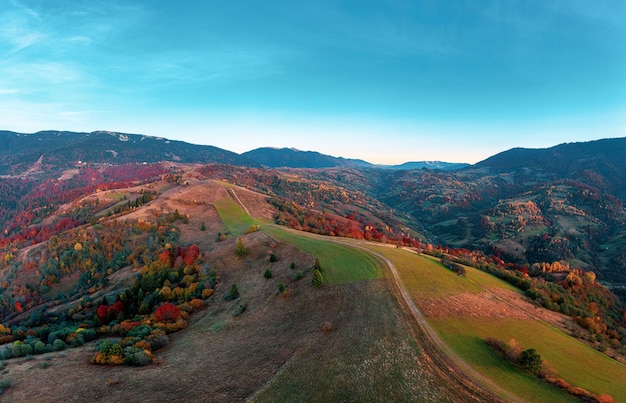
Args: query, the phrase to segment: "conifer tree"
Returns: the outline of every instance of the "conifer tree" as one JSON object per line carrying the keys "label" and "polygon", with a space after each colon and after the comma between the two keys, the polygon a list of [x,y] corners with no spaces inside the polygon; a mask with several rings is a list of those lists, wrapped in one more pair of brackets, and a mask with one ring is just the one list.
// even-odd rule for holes
{"label": "conifer tree", "polygon": [[247,254],[247,250],[243,241],[242,237],[239,237],[237,240],[235,251],[236,255],[240,257],[246,256]]}

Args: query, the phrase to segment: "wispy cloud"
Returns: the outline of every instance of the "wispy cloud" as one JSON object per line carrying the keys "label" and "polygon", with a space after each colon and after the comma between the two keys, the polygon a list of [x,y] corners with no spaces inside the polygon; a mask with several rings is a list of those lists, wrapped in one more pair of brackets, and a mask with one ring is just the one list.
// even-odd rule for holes
{"label": "wispy cloud", "polygon": [[12,89],[0,88],[0,95],[3,95],[16,94],[20,92],[20,90],[14,89]]}
{"label": "wispy cloud", "polygon": [[255,49],[242,49],[235,47],[212,51],[172,51],[149,55],[131,64],[125,64],[123,68],[128,69],[130,73],[151,81],[157,81],[163,84],[196,83],[201,82],[243,80],[257,78],[281,73],[282,68],[272,55]]}
{"label": "wispy cloud", "polygon": [[15,53],[42,42],[46,39],[46,35],[34,27],[26,20],[22,18],[12,19],[12,15],[6,16],[0,20],[0,40],[5,43],[6,48],[8,54]]}

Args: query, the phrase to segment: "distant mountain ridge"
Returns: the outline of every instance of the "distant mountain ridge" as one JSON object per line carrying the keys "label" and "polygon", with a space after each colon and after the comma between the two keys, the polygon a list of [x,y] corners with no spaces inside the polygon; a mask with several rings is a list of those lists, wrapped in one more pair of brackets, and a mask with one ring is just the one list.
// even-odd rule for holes
{"label": "distant mountain ridge", "polygon": [[169,161],[184,163],[218,163],[243,166],[259,166],[255,162],[230,151],[211,146],[198,145],[158,137],[103,131],[97,131],[89,133],[62,131],[43,131],[31,134],[26,134],[0,130],[0,174],[19,174],[29,169],[33,164],[38,163],[44,171],[48,167],[61,168],[75,166],[79,161],[93,163],[104,163],[115,164]]}
{"label": "distant mountain ridge", "polygon": [[399,165],[383,165],[373,164],[360,159],[349,159],[341,157],[335,157],[317,152],[313,151],[303,151],[292,148],[282,148],[262,147],[240,154],[255,161],[261,165],[270,168],[307,168],[311,169],[322,168],[348,167],[351,168],[374,168],[398,170],[426,169],[445,170],[455,170],[467,167],[470,164],[433,161],[407,162]]}
{"label": "distant mountain ridge", "polygon": [[456,163],[437,161],[414,161],[412,162],[406,162],[402,164],[396,165],[385,165],[380,167],[396,170],[404,170],[425,169],[442,170],[446,171],[451,170],[457,170],[465,168],[471,165],[467,163]]}
{"label": "distant mountain ridge", "polygon": [[579,180],[618,197],[622,201],[626,202],[626,138],[612,138],[586,142],[566,143],[543,149],[514,148],[495,155],[474,165],[473,168],[486,168],[497,173],[516,172],[518,176],[533,176],[544,175],[555,178]]}
{"label": "distant mountain ridge", "polygon": [[373,167],[374,165],[362,160],[352,159],[348,159],[340,157],[334,157],[313,151],[302,151],[291,148],[282,148],[262,147],[241,154],[241,155],[269,168],[320,168],[343,167]]}

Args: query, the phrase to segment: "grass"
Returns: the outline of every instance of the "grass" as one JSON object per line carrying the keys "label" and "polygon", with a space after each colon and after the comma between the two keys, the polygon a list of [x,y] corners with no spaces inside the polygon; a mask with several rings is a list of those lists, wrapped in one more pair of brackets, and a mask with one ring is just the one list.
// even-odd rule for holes
{"label": "grass", "polygon": [[300,351],[261,392],[249,400],[259,402],[279,402],[302,401],[337,402],[348,401],[364,402],[423,401],[439,402],[453,401],[445,385],[441,385],[429,374],[417,345],[403,320],[398,320],[402,315],[395,300],[381,280],[345,284],[333,288],[333,292],[339,292],[345,296],[340,315],[332,332],[321,334],[318,340]]}
{"label": "grass", "polygon": [[392,261],[401,277],[404,285],[414,298],[423,298],[427,297],[442,298],[464,292],[468,292],[479,293],[483,291],[480,287],[468,281],[468,279],[459,276],[444,267],[436,258],[419,255],[400,249],[372,245],[367,247],[384,255]]}
{"label": "grass", "polygon": [[480,368],[487,376],[507,382],[506,386],[513,391],[520,377],[511,376],[501,377],[499,369],[492,366],[494,361],[499,359],[490,347],[484,343],[485,338],[492,337],[505,342],[515,338],[524,349],[533,348],[554,367],[558,374],[574,386],[581,387],[597,394],[608,393],[619,401],[626,401],[626,386],[621,380],[626,379],[626,367],[577,340],[542,322],[531,320],[472,318],[447,318],[429,319],[429,321],[445,341],[467,362]]}
{"label": "grass", "polygon": [[225,197],[214,202],[214,204],[223,223],[230,232],[236,235],[242,234],[251,227],[250,226],[255,224],[255,220],[248,215],[235,201],[228,197]]}
{"label": "grass", "polygon": [[[608,393],[619,401],[626,401],[626,386],[620,380],[626,379],[626,367],[546,323],[534,320],[523,320],[508,318],[460,317],[426,318],[446,343],[469,365],[514,393],[534,401],[567,401],[570,397],[558,389],[530,377],[502,359],[484,340],[490,337],[506,342],[514,337],[525,349],[534,348],[553,366],[560,376],[573,385],[597,394]],[[389,258],[397,268],[404,284],[418,305],[421,298],[429,297],[444,298],[463,292],[482,292],[481,287],[496,287],[517,290],[507,283],[488,274],[472,268],[467,269],[467,278],[462,278],[443,268],[434,258],[418,255],[402,250],[372,246],[371,248]]]}
{"label": "grass", "polygon": [[380,278],[384,276],[382,263],[366,252],[338,243],[332,242],[331,238],[314,237],[309,234],[286,230],[277,226],[265,226],[265,231],[277,239],[294,245],[300,249],[319,258],[325,283],[334,285],[347,283],[356,281]]}
{"label": "grass", "polygon": [[[510,363],[485,342],[486,337],[497,337],[493,334],[489,336],[477,335],[477,326],[484,325],[484,333],[488,333],[495,327],[504,327],[505,325],[496,320],[491,323],[485,323],[477,320],[469,321],[457,318],[439,318],[437,319],[429,319],[429,322],[448,346],[454,350],[463,360],[479,372],[489,378],[494,380],[502,388],[531,401],[546,401],[561,402],[570,401],[574,402],[579,401],[565,392],[540,380],[534,376],[525,373]],[[530,345],[521,344],[525,348],[531,348]],[[507,341],[513,337],[508,337]]]}

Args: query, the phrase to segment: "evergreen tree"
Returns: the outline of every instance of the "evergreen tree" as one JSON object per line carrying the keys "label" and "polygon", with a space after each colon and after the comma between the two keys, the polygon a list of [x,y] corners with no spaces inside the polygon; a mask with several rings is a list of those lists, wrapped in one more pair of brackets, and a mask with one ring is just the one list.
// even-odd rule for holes
{"label": "evergreen tree", "polygon": [[235,251],[236,255],[240,257],[246,256],[247,254],[247,250],[243,241],[242,237],[239,237],[237,240]]}
{"label": "evergreen tree", "polygon": [[320,270],[322,270],[321,265],[319,259],[320,258],[316,258],[315,260],[314,267],[313,266],[314,270],[322,271]]}
{"label": "evergreen tree", "polygon": [[321,272],[319,271],[321,270],[316,270],[313,272],[312,285],[319,288],[320,287],[323,285],[323,277]]}

